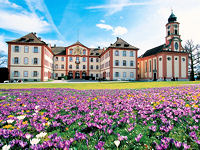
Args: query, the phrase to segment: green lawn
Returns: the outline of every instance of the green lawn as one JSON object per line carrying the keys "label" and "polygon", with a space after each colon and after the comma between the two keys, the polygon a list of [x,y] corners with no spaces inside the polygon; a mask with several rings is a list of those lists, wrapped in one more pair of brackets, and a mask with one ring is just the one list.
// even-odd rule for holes
{"label": "green lawn", "polygon": [[33,88],[64,88],[81,89],[79,90],[88,89],[137,89],[146,88],[161,87],[180,86],[184,85],[185,84],[200,84],[200,81],[166,81],[168,82],[161,81],[163,82],[108,82],[90,83],[29,83],[31,84],[24,83],[6,84],[0,84],[0,89],[14,89]]}

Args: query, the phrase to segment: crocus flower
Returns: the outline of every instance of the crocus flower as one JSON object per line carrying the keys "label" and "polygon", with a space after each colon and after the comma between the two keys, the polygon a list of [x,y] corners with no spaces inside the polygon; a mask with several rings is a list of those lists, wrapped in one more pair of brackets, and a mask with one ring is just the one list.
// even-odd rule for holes
{"label": "crocus flower", "polygon": [[117,149],[120,144],[120,142],[121,141],[117,140],[115,142],[114,140],[114,144],[116,145]]}
{"label": "crocus flower", "polygon": [[143,135],[141,133],[139,134],[138,135],[135,139],[138,143],[139,142]]}
{"label": "crocus flower", "polygon": [[37,145],[40,141],[40,139],[34,138],[30,140],[31,145]]}
{"label": "crocus flower", "polygon": [[184,150],[186,150],[190,148],[190,145],[188,145],[185,143],[183,143]]}
{"label": "crocus flower", "polygon": [[2,150],[9,150],[11,147],[11,145],[4,145],[2,148]]}
{"label": "crocus flower", "polygon": [[174,143],[177,148],[180,148],[182,144],[181,142],[177,141],[174,142]]}

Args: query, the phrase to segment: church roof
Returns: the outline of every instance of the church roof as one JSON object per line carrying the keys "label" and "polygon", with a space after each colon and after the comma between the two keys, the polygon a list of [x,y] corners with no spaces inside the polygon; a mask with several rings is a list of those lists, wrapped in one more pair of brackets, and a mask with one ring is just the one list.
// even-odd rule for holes
{"label": "church roof", "polygon": [[124,49],[122,48],[129,49],[137,49],[138,51],[138,48],[134,46],[131,45],[122,39],[118,37],[117,36],[117,41],[113,44],[112,44],[107,48],[120,48]]}
{"label": "church roof", "polygon": [[51,47],[52,51],[54,54],[55,55],[66,55],[66,52],[65,47]]}
{"label": "church roof", "polygon": [[142,58],[145,57],[153,55],[163,51],[163,49],[165,46],[165,44],[158,46],[154,48],[148,50],[141,56]]}
{"label": "church roof", "polygon": [[42,38],[39,38],[35,35],[37,34],[32,32],[22,37],[15,40],[9,41],[6,43],[22,43],[27,44],[29,43],[34,44],[32,43],[37,44],[47,44],[45,42],[40,39]]}

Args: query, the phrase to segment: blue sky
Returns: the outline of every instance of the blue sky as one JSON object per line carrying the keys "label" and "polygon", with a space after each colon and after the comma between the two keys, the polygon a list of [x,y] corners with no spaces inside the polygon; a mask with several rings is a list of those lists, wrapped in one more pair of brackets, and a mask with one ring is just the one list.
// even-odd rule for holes
{"label": "blue sky", "polygon": [[37,32],[37,35],[43,39],[44,41],[53,45],[56,44],[59,46],[67,46],[74,43],[78,40],[85,45],[89,47],[98,47],[96,46],[106,47],[116,41],[116,37],[121,37],[129,43],[141,49],[138,54],[142,54],[146,50],[164,43],[165,41],[165,27],[172,8],[180,23],[180,32],[184,43],[188,39],[193,39],[196,43],[200,43],[200,18],[199,20],[200,12],[200,0],[141,0],[58,0],[54,1],[48,0],[0,0],[0,51],[7,53],[7,46],[5,42],[22,36],[31,32]]}

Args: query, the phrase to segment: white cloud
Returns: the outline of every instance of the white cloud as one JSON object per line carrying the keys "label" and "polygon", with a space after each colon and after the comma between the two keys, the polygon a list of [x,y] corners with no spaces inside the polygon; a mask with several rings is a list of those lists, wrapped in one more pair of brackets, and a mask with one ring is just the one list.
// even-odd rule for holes
{"label": "white cloud", "polygon": [[31,32],[37,32],[42,33],[46,32],[50,30],[49,25],[46,21],[41,18],[40,18],[36,15],[32,13],[22,12],[24,13],[14,13],[7,11],[0,11],[0,28],[1,28],[15,32],[19,33],[24,32],[24,33]]}
{"label": "white cloud", "polygon": [[[133,45],[140,48],[139,53],[140,56],[142,54],[147,50],[165,43],[166,30],[165,26],[171,13],[171,9],[173,9],[178,21],[180,24],[180,29],[181,39],[183,40],[182,45],[184,45],[185,41],[188,39],[193,39],[196,43],[200,43],[200,32],[199,28],[200,24],[200,19],[199,21],[198,16],[200,16],[200,1],[198,0],[189,0],[191,1],[185,0],[164,0],[166,1],[160,0],[152,0],[151,3],[155,3],[157,5],[151,5],[147,7],[149,8],[144,8],[144,10],[139,10],[143,12],[139,19],[140,19],[137,24],[130,28],[129,29],[129,33],[125,38],[125,39],[130,40]],[[133,19],[133,22],[129,24],[135,23],[135,19]]]}
{"label": "white cloud", "polygon": [[11,2],[8,0],[0,0],[0,6],[3,7],[9,7],[17,9],[21,9],[22,7],[16,4]]}
{"label": "white cloud", "polygon": [[3,54],[1,53],[7,54],[8,50],[7,49],[7,44],[5,42],[5,37],[2,35],[0,35],[0,53]]}
{"label": "white cloud", "polygon": [[105,20],[100,20],[101,23],[105,23]]}
{"label": "white cloud", "polygon": [[104,29],[108,31],[111,30],[113,32],[112,35],[117,36],[123,35],[127,33],[129,31],[124,27],[119,26],[115,27],[110,26],[112,25],[104,24],[96,24],[96,26],[102,29]]}
{"label": "white cloud", "polygon": [[115,27],[113,31],[113,35],[118,36],[119,35],[123,35],[127,33],[129,31],[124,27],[119,26]]}
{"label": "white cloud", "polygon": [[85,8],[88,9],[107,9],[108,12],[107,15],[111,15],[122,10],[123,10],[124,7],[132,6],[136,6],[147,5],[152,4],[148,2],[132,2],[129,0],[110,0],[108,4],[104,5],[93,6],[87,7]]}
{"label": "white cloud", "polygon": [[96,24],[96,26],[102,29],[111,30],[113,30],[113,27],[109,25],[105,24]]}
{"label": "white cloud", "polygon": [[43,39],[43,42],[44,40],[47,44],[51,44],[52,48],[54,45],[59,46],[67,46],[71,43],[64,41],[60,40],[48,39]]}
{"label": "white cloud", "polygon": [[54,30],[57,34],[58,36],[61,40],[65,40],[65,38],[64,37],[58,29],[54,22],[50,13],[49,12],[47,7],[46,6],[45,2],[42,0],[25,0],[27,5],[28,5],[29,8],[35,15],[37,10],[43,13],[44,13],[44,14],[46,17],[48,21]]}

